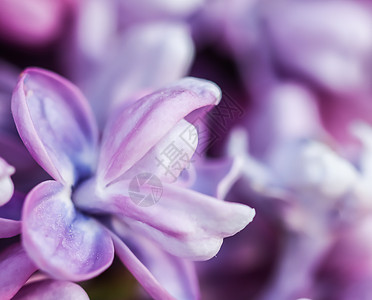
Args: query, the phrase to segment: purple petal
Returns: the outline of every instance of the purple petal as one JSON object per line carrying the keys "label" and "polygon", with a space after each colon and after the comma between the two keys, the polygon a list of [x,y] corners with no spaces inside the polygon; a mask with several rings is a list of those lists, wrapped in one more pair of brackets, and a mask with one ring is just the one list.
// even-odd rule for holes
{"label": "purple petal", "polygon": [[238,179],[240,177],[240,173],[243,166],[243,160],[238,157],[236,158],[229,158],[217,160],[201,160],[196,163],[196,170],[197,174],[196,179],[192,187],[192,189],[205,194],[215,197],[219,199],[224,199],[227,194],[233,185]]}
{"label": "purple petal", "polygon": [[[61,45],[61,50],[63,66],[61,66],[68,75],[79,87],[91,102],[93,99],[93,109],[96,103],[94,91],[98,88],[96,85],[103,86],[101,82],[94,81],[93,78],[99,77],[107,67],[110,59],[114,57],[115,49],[114,39],[117,28],[117,11],[114,1],[106,1],[93,0],[89,1],[76,1],[75,13],[76,17],[71,31],[67,37],[67,41]],[[109,85],[106,92],[110,93]],[[110,99],[105,98],[105,102]]]}
{"label": "purple petal", "polygon": [[358,121],[362,121],[366,123],[372,124],[372,114],[370,113],[372,110],[372,103],[369,98],[369,95],[365,98],[359,98],[352,101],[341,101],[338,99],[322,99],[325,101],[319,101],[322,121],[326,129],[337,141],[343,147],[358,143],[358,142],[353,135],[350,129],[354,122]]}
{"label": "purple petal", "polygon": [[218,87],[209,81],[192,78],[185,78],[166,88],[160,90],[139,100],[112,117],[104,132],[103,140],[98,169],[98,176],[99,184],[106,185],[113,181],[128,170],[138,161],[172,129],[179,121],[192,112],[200,108],[217,104],[221,98],[221,93]]}
{"label": "purple petal", "polygon": [[113,234],[112,236],[114,243],[115,247],[115,251],[119,258],[133,275],[141,284],[151,297],[155,299],[173,300],[176,299],[172,297],[150,272],[133,253],[123,241]]}
{"label": "purple petal", "polygon": [[39,185],[32,190],[27,197],[24,206],[22,220],[22,229],[23,245],[30,256],[41,269],[58,279],[70,280],[77,281],[89,279],[99,274],[111,265],[114,255],[114,251],[112,241],[106,230],[98,223],[93,218],[87,217],[76,211],[70,197],[70,191],[61,184],[53,181],[47,181]]}
{"label": "purple petal", "polygon": [[[182,118],[175,126],[172,130],[168,133],[137,162],[126,172],[116,180],[130,180],[140,173],[150,173],[158,177],[163,182],[175,182],[178,178],[180,174],[184,169],[188,169],[193,161],[192,157],[197,147],[198,141],[197,129],[191,124]],[[169,161],[163,152],[171,147],[175,147],[177,153],[177,157],[176,161]],[[193,136],[189,136],[190,131]]]}
{"label": "purple petal", "polygon": [[11,198],[13,194],[14,190],[14,186],[12,181],[10,177],[15,171],[13,167],[11,166],[4,160],[0,157],[0,206],[1,206],[7,203]]}
{"label": "purple petal", "polygon": [[12,300],[49,300],[53,299],[64,300],[89,300],[89,298],[85,291],[78,285],[74,283],[64,281],[48,280],[43,280],[28,284],[22,288]]}
{"label": "purple petal", "polygon": [[51,72],[40,69],[30,68],[22,73],[13,94],[12,103],[12,111],[17,128],[23,141],[33,157],[54,179],[61,182],[72,184],[78,180],[79,176],[85,176],[91,172],[92,164],[95,158],[95,151],[97,140],[97,128],[90,108],[86,100],[79,90],[70,82]]}
{"label": "purple petal", "polygon": [[8,248],[0,254],[0,291],[1,299],[11,299],[18,291],[24,284],[28,279],[37,269],[37,268],[30,259],[22,247],[19,243],[18,243]]}
{"label": "purple petal", "polygon": [[0,218],[0,238],[6,238],[15,236],[21,233],[21,222],[19,221],[2,218]]}
{"label": "purple petal", "polygon": [[[127,246],[135,255],[138,259],[151,273],[162,287],[166,289],[175,299],[199,299],[199,289],[196,275],[193,263],[189,261],[178,258],[165,252],[154,243],[144,237],[136,235],[120,221],[115,220],[114,225],[115,229],[120,235]],[[118,242],[114,244],[116,245],[116,249],[123,246],[123,242]],[[142,283],[143,277],[138,278],[140,283]],[[123,262],[126,263],[125,259]]]}
{"label": "purple petal", "polygon": [[126,224],[134,231],[157,243],[165,250],[174,255],[195,260],[205,260],[214,256],[220,249],[223,238],[233,235],[243,229],[247,224],[251,222],[255,214],[255,210],[245,205],[220,201],[215,198],[171,184],[163,183],[161,198],[155,205],[148,207],[137,206],[130,198],[128,189],[129,185],[127,181],[121,181],[112,185],[105,190],[95,190],[94,181],[85,183],[76,193],[75,204],[85,210],[95,212],[109,212],[122,216]]}
{"label": "purple petal", "polygon": [[295,82],[281,82],[269,85],[265,84],[256,94],[254,98],[257,102],[250,118],[247,118],[247,122],[249,135],[250,149],[253,153],[257,154],[258,157],[263,158],[273,146],[284,141],[299,138],[310,138],[321,135],[323,130],[321,123],[318,106],[317,99],[311,90]]}

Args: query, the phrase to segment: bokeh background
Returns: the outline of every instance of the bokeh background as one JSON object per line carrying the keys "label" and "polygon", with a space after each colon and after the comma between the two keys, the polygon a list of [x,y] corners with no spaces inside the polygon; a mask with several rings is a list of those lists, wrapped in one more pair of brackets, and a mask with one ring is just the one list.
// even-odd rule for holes
{"label": "bokeh background", "polygon": [[[238,159],[240,168],[234,184],[226,195],[226,201],[241,202],[256,209],[256,218],[243,231],[225,241],[219,254],[209,261],[196,263],[202,298],[207,300],[230,299],[288,300],[293,299],[347,300],[372,299],[372,8],[369,0],[44,0],[0,0],[0,101],[8,101],[18,75],[24,68],[31,66],[43,67],[63,75],[79,86],[92,105],[101,126],[106,120],[109,107],[116,107],[124,99],[132,98],[186,76],[205,78],[218,84],[223,93],[222,102],[206,116],[208,136],[202,152],[209,159]],[[116,260],[112,267],[95,279],[81,283],[92,300],[148,299],[147,295],[121,263]],[[10,118],[5,112],[0,111],[0,119]],[[46,177],[40,173],[35,180]],[[30,187],[18,187],[26,192]]]}

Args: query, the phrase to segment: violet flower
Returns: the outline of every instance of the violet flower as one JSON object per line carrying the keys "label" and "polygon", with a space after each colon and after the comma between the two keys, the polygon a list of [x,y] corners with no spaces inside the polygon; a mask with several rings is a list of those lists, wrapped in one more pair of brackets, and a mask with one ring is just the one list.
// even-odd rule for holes
{"label": "violet flower", "polygon": [[[217,254],[224,237],[231,236],[245,227],[253,218],[254,210],[241,204],[229,203],[184,188],[167,175],[156,159],[162,149],[173,142],[180,146],[179,135],[192,125],[183,118],[196,117],[200,108],[217,104],[221,96],[218,88],[208,81],[186,78],[124,107],[111,116],[103,134],[102,141],[98,144],[98,131],[90,107],[78,89],[68,81],[48,71],[32,68],[22,73],[13,95],[12,110],[17,128],[22,139],[34,158],[55,179],[38,184],[26,197],[22,217],[22,234],[23,246],[37,267],[58,279],[77,281],[93,278],[110,266],[115,252],[152,297],[159,299],[183,299],[198,298],[198,291],[192,268],[183,258],[195,260],[206,260]],[[130,198],[128,184],[137,175],[144,172],[152,173],[160,178],[163,188],[161,199],[157,204],[150,207],[137,206]],[[149,259],[143,263],[136,257],[126,243],[115,232],[122,236],[123,227],[140,248],[140,240],[144,239],[157,246],[172,272],[173,281],[167,281],[163,272],[150,272],[157,261]],[[119,226],[107,225],[102,215],[112,215],[112,220]],[[190,157],[196,149],[189,147],[185,152]],[[185,165],[176,170],[178,175]]]}

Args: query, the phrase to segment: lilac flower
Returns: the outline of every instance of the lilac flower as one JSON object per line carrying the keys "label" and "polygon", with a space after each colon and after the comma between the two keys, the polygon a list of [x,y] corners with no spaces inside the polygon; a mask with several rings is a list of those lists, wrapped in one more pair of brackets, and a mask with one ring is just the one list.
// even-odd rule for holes
{"label": "lilac flower", "polygon": [[[217,104],[220,98],[220,90],[208,81],[186,78],[124,107],[111,116],[104,130],[102,141],[98,144],[98,132],[90,107],[78,89],[69,82],[55,74],[39,69],[27,69],[21,76],[13,95],[12,109],[18,132],[34,159],[55,179],[38,184],[26,197],[22,217],[22,238],[24,248],[38,268],[59,279],[77,281],[92,278],[108,268],[112,262],[115,251],[123,262],[152,297],[157,299],[182,298],[199,298],[192,267],[182,259],[203,260],[213,257],[219,250],[223,238],[234,234],[244,228],[253,218],[255,211],[244,205],[224,202],[184,188],[168,176],[156,160],[157,155],[174,140],[179,143],[177,139],[184,130],[192,125],[183,118],[196,117],[200,108]],[[163,190],[160,202],[150,207],[139,207],[130,199],[128,184],[137,175],[144,172],[152,173],[161,179]],[[150,253],[144,252],[147,259],[142,262],[136,257],[128,246],[135,243],[140,252],[148,242],[157,246],[175,279],[171,282],[163,278],[168,275],[158,271],[159,265]],[[185,151],[190,158],[195,149],[189,147]],[[178,169],[178,175],[186,165]]]}

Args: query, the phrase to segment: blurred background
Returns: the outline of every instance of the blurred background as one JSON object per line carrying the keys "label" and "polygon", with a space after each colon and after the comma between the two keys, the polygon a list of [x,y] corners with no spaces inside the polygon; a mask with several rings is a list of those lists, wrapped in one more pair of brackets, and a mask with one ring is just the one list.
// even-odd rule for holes
{"label": "blurred background", "polygon": [[[205,122],[209,136],[201,151],[206,158],[216,160],[228,158],[239,162],[239,169],[234,183],[226,194],[226,201],[242,202],[256,209],[256,218],[246,229],[225,241],[219,254],[209,261],[196,263],[202,299],[271,300],[309,299],[338,300],[372,299],[372,24],[372,5],[367,0],[54,0],[0,0],[0,102],[0,131],[8,130],[5,120],[11,118],[7,104],[19,73],[26,67],[37,66],[52,70],[68,78],[80,88],[92,105],[101,128],[111,110],[126,101],[186,76],[205,78],[218,84],[223,94],[221,104],[208,113]],[[148,299],[147,295],[121,263],[116,261],[112,267],[95,279],[81,283],[92,300]],[[203,190],[204,182],[194,189]]]}

